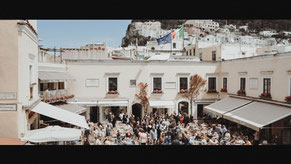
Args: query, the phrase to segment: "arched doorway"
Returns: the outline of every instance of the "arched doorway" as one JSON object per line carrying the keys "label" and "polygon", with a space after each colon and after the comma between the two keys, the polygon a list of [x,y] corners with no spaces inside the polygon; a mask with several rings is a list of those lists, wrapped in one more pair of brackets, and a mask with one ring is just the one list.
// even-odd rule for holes
{"label": "arched doorway", "polygon": [[188,109],[189,111],[189,103],[185,101],[182,101],[178,103],[178,113],[184,114],[185,113],[189,114]]}
{"label": "arched doorway", "polygon": [[137,118],[141,119],[142,115],[142,105],[138,103],[134,104],[132,106],[132,113],[137,120]]}

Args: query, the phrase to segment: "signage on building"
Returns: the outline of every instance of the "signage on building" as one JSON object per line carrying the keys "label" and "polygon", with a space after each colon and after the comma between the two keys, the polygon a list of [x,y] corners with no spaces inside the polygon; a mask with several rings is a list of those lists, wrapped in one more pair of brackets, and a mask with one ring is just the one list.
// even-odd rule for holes
{"label": "signage on building", "polygon": [[176,82],[166,82],[165,84],[165,88],[176,88]]}
{"label": "signage on building", "polygon": [[16,94],[16,92],[0,92],[0,99],[4,100],[17,99]]}
{"label": "signage on building", "polygon": [[0,107],[0,111],[16,111],[17,109],[17,108],[16,104],[1,104]]}
{"label": "signage on building", "polygon": [[86,79],[86,86],[89,87],[98,87],[99,85],[99,79]]}

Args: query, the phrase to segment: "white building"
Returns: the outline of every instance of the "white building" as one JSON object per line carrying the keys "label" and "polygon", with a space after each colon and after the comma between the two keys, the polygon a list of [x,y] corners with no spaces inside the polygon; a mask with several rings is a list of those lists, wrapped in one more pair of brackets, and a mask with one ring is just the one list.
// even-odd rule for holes
{"label": "white building", "polygon": [[0,87],[0,137],[19,138],[27,131],[38,127],[38,115],[30,111],[41,101],[38,95],[38,84],[37,80],[38,64],[38,45],[37,22],[36,20],[0,20],[0,62],[1,78]]}

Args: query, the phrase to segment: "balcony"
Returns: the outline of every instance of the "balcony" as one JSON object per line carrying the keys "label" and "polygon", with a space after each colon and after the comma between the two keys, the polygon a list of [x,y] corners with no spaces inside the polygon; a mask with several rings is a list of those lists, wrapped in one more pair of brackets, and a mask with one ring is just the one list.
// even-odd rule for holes
{"label": "balcony", "polygon": [[69,90],[61,89],[62,90],[58,90],[42,91],[40,92],[40,96],[42,100],[43,101],[49,103],[59,102],[61,101],[65,102],[65,101],[74,97],[74,94],[70,93],[70,91]]}

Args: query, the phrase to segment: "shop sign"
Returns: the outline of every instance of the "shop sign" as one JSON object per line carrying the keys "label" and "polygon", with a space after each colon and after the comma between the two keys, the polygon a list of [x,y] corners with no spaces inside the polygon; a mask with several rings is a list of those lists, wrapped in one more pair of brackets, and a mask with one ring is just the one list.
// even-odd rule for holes
{"label": "shop sign", "polygon": [[16,94],[16,92],[0,92],[0,99],[5,100],[13,99],[17,99]]}

